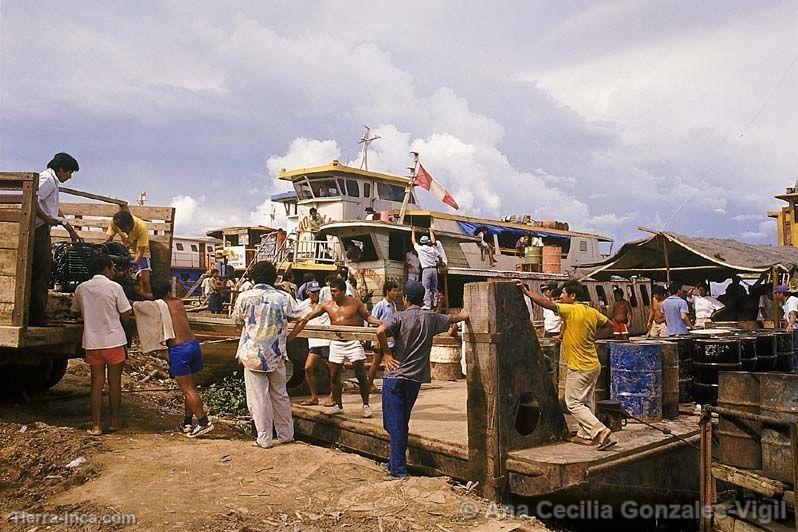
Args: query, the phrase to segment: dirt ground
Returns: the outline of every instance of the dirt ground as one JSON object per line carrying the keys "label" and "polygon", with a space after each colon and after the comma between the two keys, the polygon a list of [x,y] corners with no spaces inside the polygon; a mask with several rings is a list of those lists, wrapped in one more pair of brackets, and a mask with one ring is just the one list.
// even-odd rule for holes
{"label": "dirt ground", "polygon": [[[169,383],[156,360],[132,365],[124,376],[123,416],[128,426],[120,432],[96,438],[89,436],[88,370],[81,361],[72,361],[66,378],[48,393],[29,399],[0,399],[0,530],[59,530],[67,525],[38,523],[35,516],[18,514],[67,513],[112,516],[109,524],[95,524],[89,516],[71,530],[150,530],[177,529],[214,531],[229,530],[342,530],[361,531],[428,530],[436,532],[462,530],[506,531],[513,530],[547,530],[535,519],[500,518],[498,510],[445,477],[412,477],[406,481],[387,481],[378,463],[358,455],[299,442],[265,450],[257,447],[231,423],[224,423],[204,439],[190,440],[177,432],[179,396],[172,392],[157,391]],[[135,523],[119,524],[120,516],[135,515]],[[67,464],[82,457],[86,461],[77,467],[67,468]]]}

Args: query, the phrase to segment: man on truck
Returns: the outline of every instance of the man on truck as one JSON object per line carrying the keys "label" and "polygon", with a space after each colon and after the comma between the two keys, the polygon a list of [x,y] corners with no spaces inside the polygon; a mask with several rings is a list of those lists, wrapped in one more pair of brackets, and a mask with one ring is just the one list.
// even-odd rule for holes
{"label": "man on truck", "polygon": [[48,298],[48,289],[53,263],[50,230],[52,226],[62,225],[68,232],[73,242],[81,240],[76,231],[63,216],[59,206],[59,183],[63,183],[71,179],[73,173],[79,170],[78,162],[67,153],[57,153],[47,165],[47,169],[39,174],[38,196],[35,204],[36,216],[32,263],[31,294],[29,317],[29,325],[43,325],[46,320],[46,310]]}
{"label": "man on truck", "polygon": [[150,251],[148,230],[146,222],[134,216],[128,211],[118,211],[114,215],[108,230],[106,243],[113,241],[116,235],[119,234],[123,243],[128,246],[130,252],[133,256],[132,265],[140,282],[140,295],[146,299],[152,299],[152,292],[150,279],[152,271],[150,260],[151,255]]}

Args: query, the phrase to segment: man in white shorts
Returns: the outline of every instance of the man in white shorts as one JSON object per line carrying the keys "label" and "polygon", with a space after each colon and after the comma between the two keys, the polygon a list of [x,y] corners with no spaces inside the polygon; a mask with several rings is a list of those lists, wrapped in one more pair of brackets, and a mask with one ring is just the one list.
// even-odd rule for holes
{"label": "man in white shorts", "polygon": [[[360,341],[354,340],[341,341],[333,340],[330,344],[328,364],[334,405],[327,410],[327,414],[339,414],[343,412],[342,397],[342,375],[344,360],[348,359],[353,366],[359,385],[360,392],[363,403],[362,409],[364,417],[372,417],[372,412],[369,405],[370,382],[364,364],[366,357],[364,349]],[[320,316],[325,312],[329,315],[331,325],[356,326],[363,326],[364,320],[373,325],[378,326],[383,323],[370,315],[367,309],[360,299],[346,295],[347,286],[343,279],[338,278],[330,280],[330,289],[332,300],[323,302],[311,312],[302,317],[293,330],[298,334],[309,321]]]}

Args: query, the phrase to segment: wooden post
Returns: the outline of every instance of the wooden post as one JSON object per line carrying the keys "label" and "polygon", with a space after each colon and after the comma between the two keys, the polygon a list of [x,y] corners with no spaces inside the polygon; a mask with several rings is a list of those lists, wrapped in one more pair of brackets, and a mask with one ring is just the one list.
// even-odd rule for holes
{"label": "wooden post", "polygon": [[36,210],[34,204],[37,200],[38,180],[35,174],[29,174],[26,179],[22,181],[21,190],[22,194],[19,225],[19,240],[17,252],[16,277],[14,303],[12,314],[12,325],[25,328],[28,324],[31,295],[31,286],[33,251],[35,234]]}
{"label": "wooden post", "polygon": [[793,504],[793,508],[795,523],[795,530],[798,530],[798,507],[795,506],[796,502],[795,493],[798,492],[798,424],[794,423],[790,423],[790,440],[792,457],[793,479]]}
{"label": "wooden post", "polygon": [[700,421],[701,434],[700,475],[700,532],[709,532],[711,529],[711,508],[713,501],[712,491],[711,487],[713,482],[711,469],[712,465],[712,421],[711,414],[704,412]]}
{"label": "wooden post", "polygon": [[664,234],[660,233],[660,235],[663,240],[663,246],[664,258],[666,270],[666,280],[669,285],[671,281],[671,276],[668,251],[667,238]]}
{"label": "wooden post", "polygon": [[771,268],[772,300],[772,304],[773,314],[772,319],[774,323],[774,328],[777,329],[781,328],[781,313],[777,310],[779,309],[778,305],[775,300],[776,288],[778,284],[778,279],[777,266],[772,264]]}

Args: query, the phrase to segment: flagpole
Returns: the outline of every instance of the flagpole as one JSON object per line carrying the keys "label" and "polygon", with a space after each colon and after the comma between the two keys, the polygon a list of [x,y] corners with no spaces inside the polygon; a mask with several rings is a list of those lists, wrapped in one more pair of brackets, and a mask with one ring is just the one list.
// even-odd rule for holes
{"label": "flagpole", "polygon": [[411,152],[414,157],[414,166],[408,169],[412,170],[411,176],[406,188],[402,206],[400,211],[398,223],[401,225],[404,224],[404,221],[411,194],[412,189],[415,184],[416,177],[419,161],[419,154],[416,152]]}

